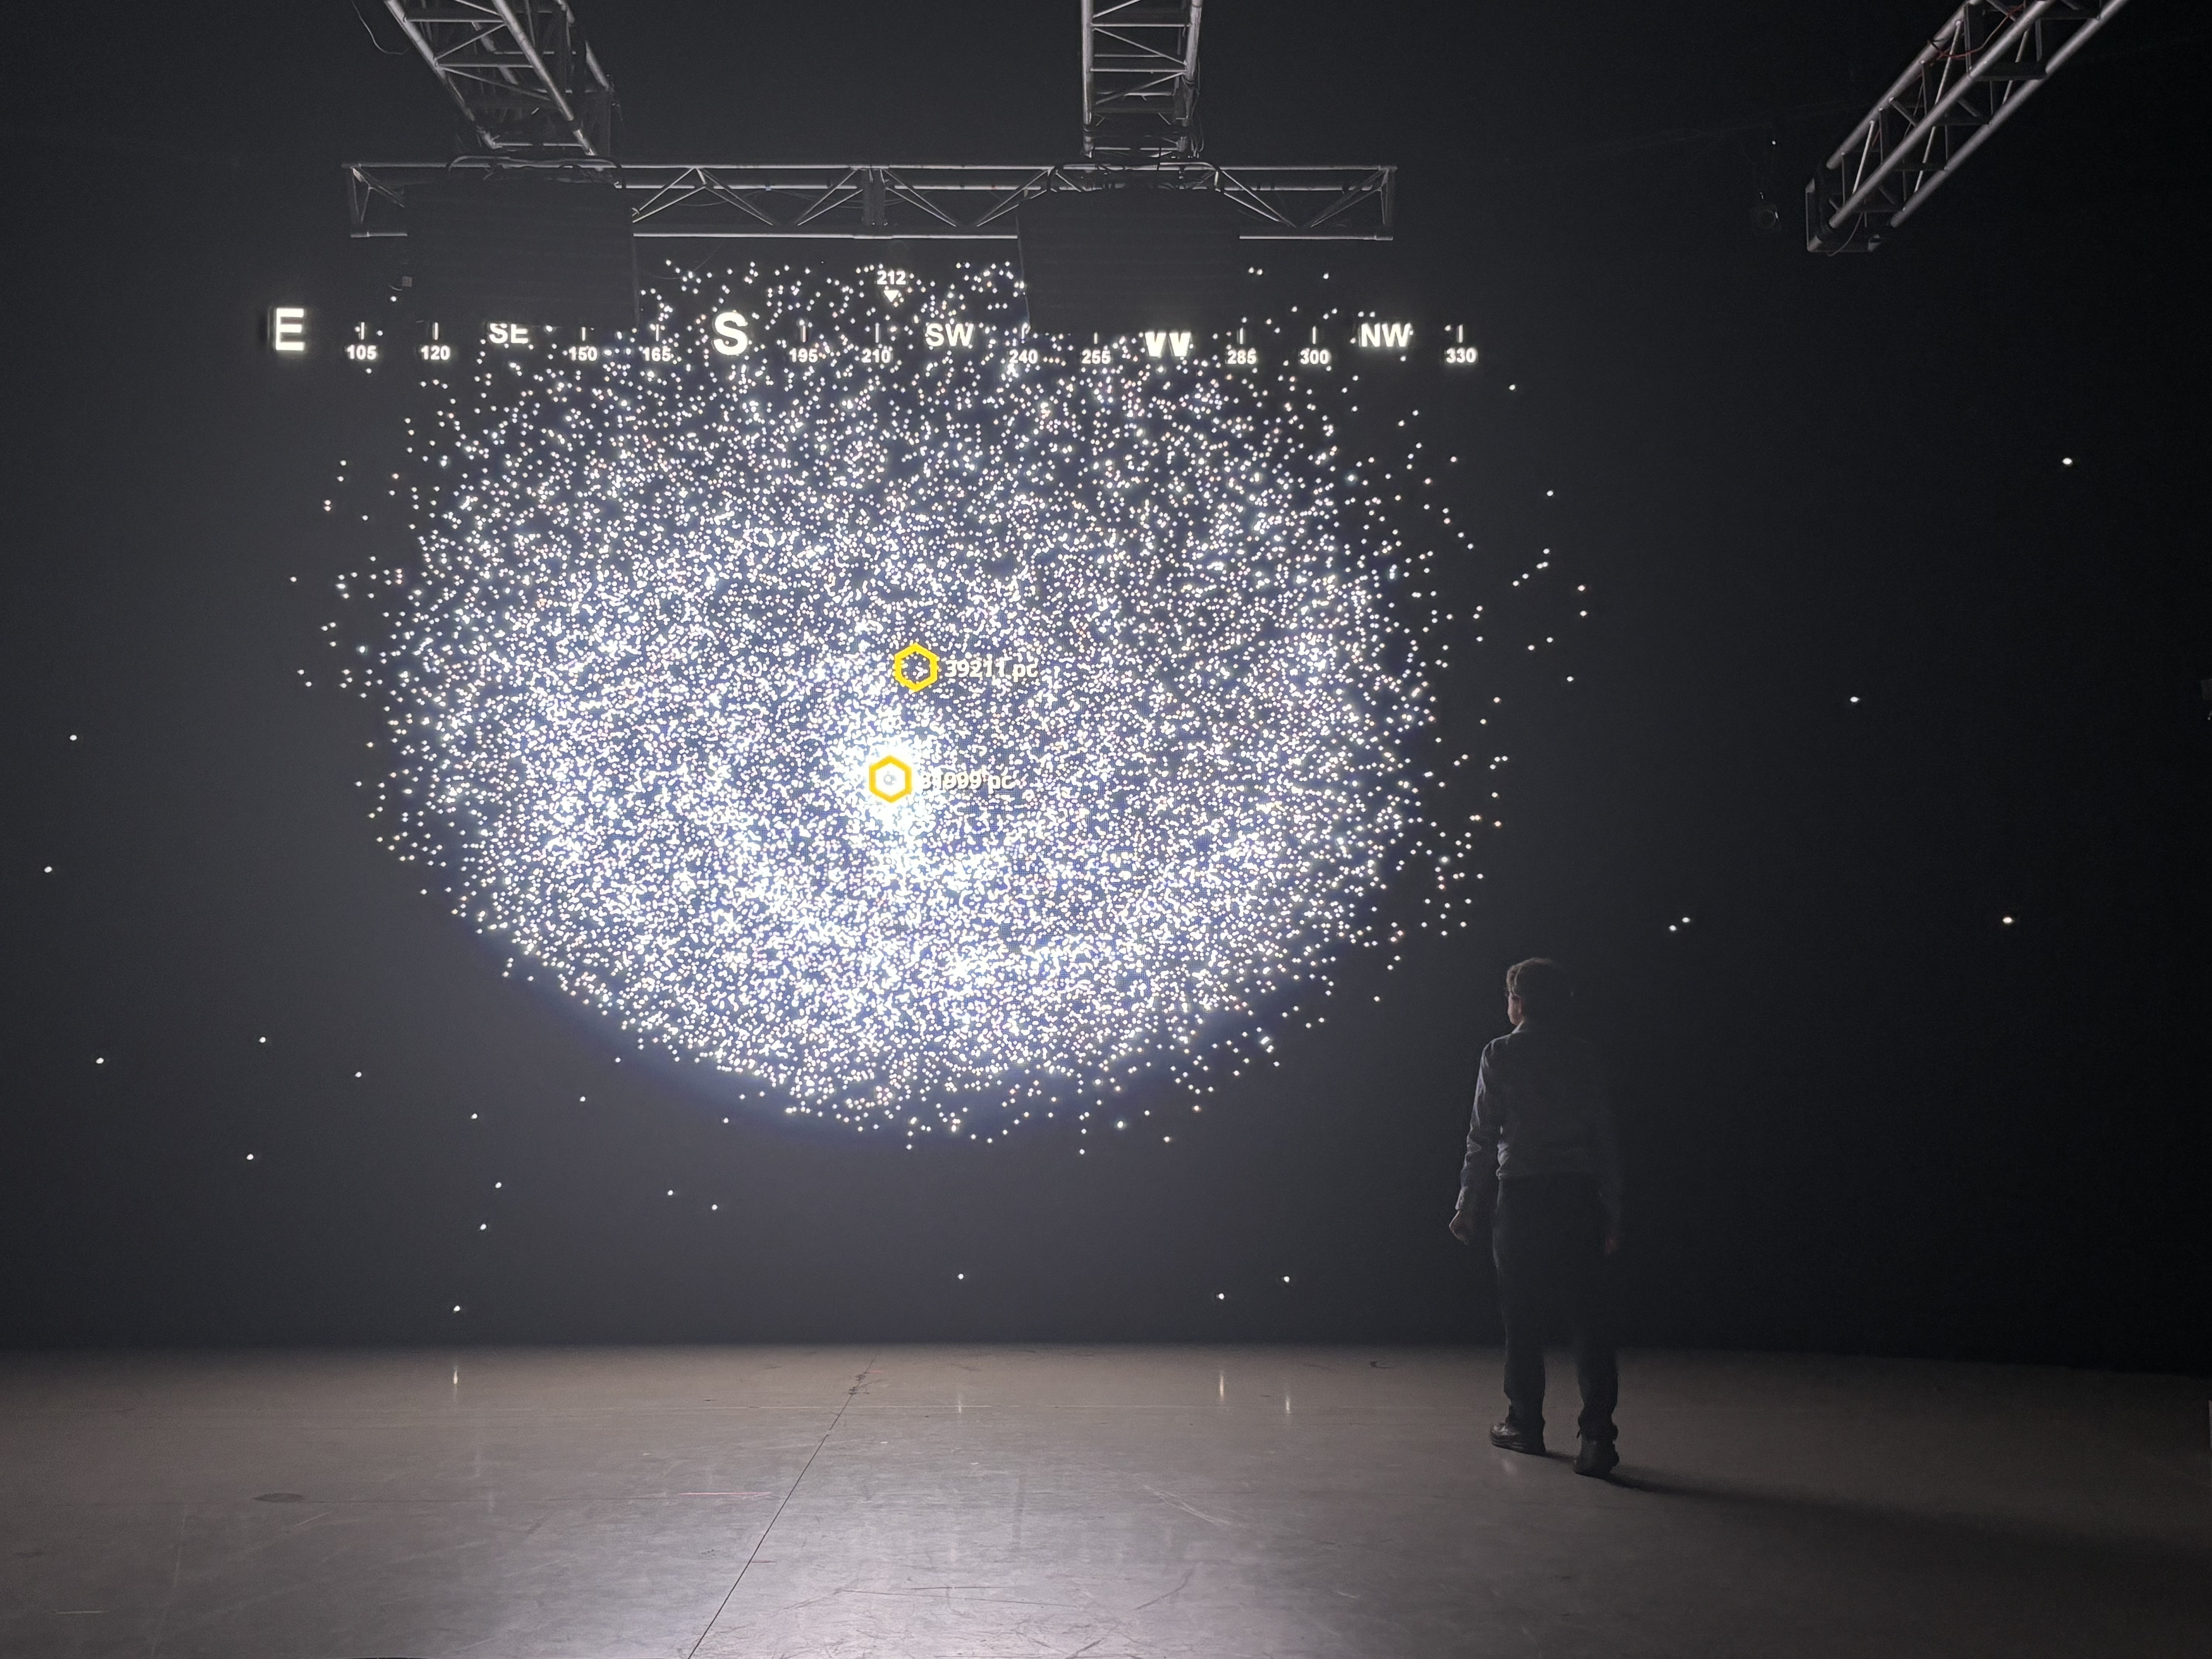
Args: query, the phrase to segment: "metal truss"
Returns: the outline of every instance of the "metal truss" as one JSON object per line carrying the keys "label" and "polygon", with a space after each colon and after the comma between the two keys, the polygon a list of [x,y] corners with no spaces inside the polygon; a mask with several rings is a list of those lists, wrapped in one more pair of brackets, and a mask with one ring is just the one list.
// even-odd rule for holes
{"label": "metal truss", "polygon": [[386,6],[469,121],[484,150],[495,154],[563,154],[603,158],[610,154],[612,90],[566,0],[385,0]]}
{"label": "metal truss", "polygon": [[458,168],[566,167],[600,173],[624,192],[638,238],[1016,240],[1019,204],[1048,193],[1137,186],[1217,192],[1243,213],[1244,240],[1388,240],[1394,233],[1396,168],[1388,166],[1223,167],[1198,160],[1197,59],[1203,0],[1082,0],[1085,161],[1069,164],[766,166],[677,163],[616,167],[608,157],[611,90],[566,0],[384,0],[471,122],[487,154],[449,163],[346,163],[352,234],[358,239],[404,236],[409,185]]}
{"label": "metal truss", "polygon": [[1022,202],[1052,192],[1100,191],[1128,185],[1218,192],[1244,215],[1243,240],[1389,240],[1394,229],[1395,167],[1227,167],[1191,160],[1128,168],[1097,165],[865,165],[784,166],[525,162],[480,158],[450,164],[353,163],[346,165],[354,237],[404,236],[408,185],[462,167],[565,167],[602,174],[620,186],[630,204],[635,234],[641,238],[771,239],[1016,240],[1016,210]]}
{"label": "metal truss", "polygon": [[1881,244],[1883,230],[1901,225],[2018,108],[2126,3],[2126,0],[1968,0],[1942,27],[1872,111],[1853,129],[1806,188],[1807,246],[1814,252],[1870,252]]}
{"label": "metal truss", "polygon": [[1200,146],[1195,116],[1198,87],[1198,56],[1203,0],[1182,0],[1182,3],[1145,3],[1143,0],[1082,0],[1083,136],[1085,158],[1133,161],[1195,158]]}

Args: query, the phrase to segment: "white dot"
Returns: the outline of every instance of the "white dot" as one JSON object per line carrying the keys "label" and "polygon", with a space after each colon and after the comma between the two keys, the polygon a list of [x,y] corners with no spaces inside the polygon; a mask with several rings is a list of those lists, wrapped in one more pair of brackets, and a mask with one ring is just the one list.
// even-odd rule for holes
{"label": "white dot", "polygon": [[2062,458],[2062,465],[2069,467],[2075,464],[2071,457]]}
{"label": "white dot", "polygon": [[256,1155],[249,1152],[246,1157],[246,1161],[254,1161]]}
{"label": "white dot", "polygon": [[2014,925],[2014,918],[2010,915],[2006,915],[2001,918],[2002,925],[2009,926]]}
{"label": "white dot", "polygon": [[1224,1293],[1217,1293],[1217,1300],[1225,1300],[1225,1292]]}

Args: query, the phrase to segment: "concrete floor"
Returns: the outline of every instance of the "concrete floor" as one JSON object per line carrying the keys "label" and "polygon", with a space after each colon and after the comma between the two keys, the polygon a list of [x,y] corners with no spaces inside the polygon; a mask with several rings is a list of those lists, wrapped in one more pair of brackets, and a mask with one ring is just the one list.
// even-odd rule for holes
{"label": "concrete floor", "polygon": [[2212,1656],[2212,1534],[2203,1391],[2186,1380],[1903,1363],[1646,1352],[1624,1365],[1622,1480],[1608,1485],[1485,1443],[1498,1404],[1494,1352],[902,1347],[501,1351],[9,1358],[0,1371],[0,1652],[166,1659],[764,1659],[768,1656]]}

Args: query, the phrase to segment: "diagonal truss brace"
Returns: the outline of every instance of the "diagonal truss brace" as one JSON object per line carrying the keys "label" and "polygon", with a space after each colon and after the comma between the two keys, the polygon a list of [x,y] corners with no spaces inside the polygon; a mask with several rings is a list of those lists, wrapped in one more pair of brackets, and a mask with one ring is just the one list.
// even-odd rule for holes
{"label": "diagonal truss brace", "polygon": [[484,149],[489,153],[559,154],[604,158],[611,151],[611,88],[566,0],[385,0],[386,7],[468,120]]}
{"label": "diagonal truss brace", "polygon": [[605,176],[624,192],[639,238],[1016,240],[1016,213],[1021,203],[1050,192],[1103,191],[1129,185],[1218,192],[1243,213],[1244,240],[1388,240],[1394,229],[1395,167],[1387,166],[1228,167],[1192,160],[1127,168],[1089,163],[992,165],[819,165],[628,164],[478,158],[455,163],[348,163],[352,234],[356,238],[404,237],[409,185],[463,167],[582,171]]}
{"label": "diagonal truss brace", "polygon": [[1198,88],[1198,55],[1203,1],[1082,0],[1083,134],[1085,158],[1139,161],[1195,158],[1200,146],[1195,115]]}
{"label": "diagonal truss brace", "polygon": [[2124,0],[1968,0],[1942,27],[1866,118],[1851,131],[1806,188],[1808,249],[1816,252],[1872,252],[1886,230],[1902,224],[1968,157],[2127,2]]}

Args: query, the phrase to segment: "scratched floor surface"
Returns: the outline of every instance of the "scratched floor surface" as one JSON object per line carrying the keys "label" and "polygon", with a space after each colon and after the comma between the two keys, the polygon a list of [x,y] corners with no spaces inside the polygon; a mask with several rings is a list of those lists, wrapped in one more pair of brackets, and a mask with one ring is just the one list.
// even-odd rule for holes
{"label": "scratched floor surface", "polygon": [[1482,1432],[1498,1413],[1496,1354],[1477,1351],[739,1347],[13,1358],[0,1361],[0,1652],[150,1659],[769,1659],[770,1656],[1283,1659],[1490,1655],[2176,1656],[2212,1654],[2212,1539],[2203,1390],[2186,1380],[1891,1362],[1647,1352],[1625,1364],[1621,1482],[1577,1480],[1566,1464],[1495,1452]]}

